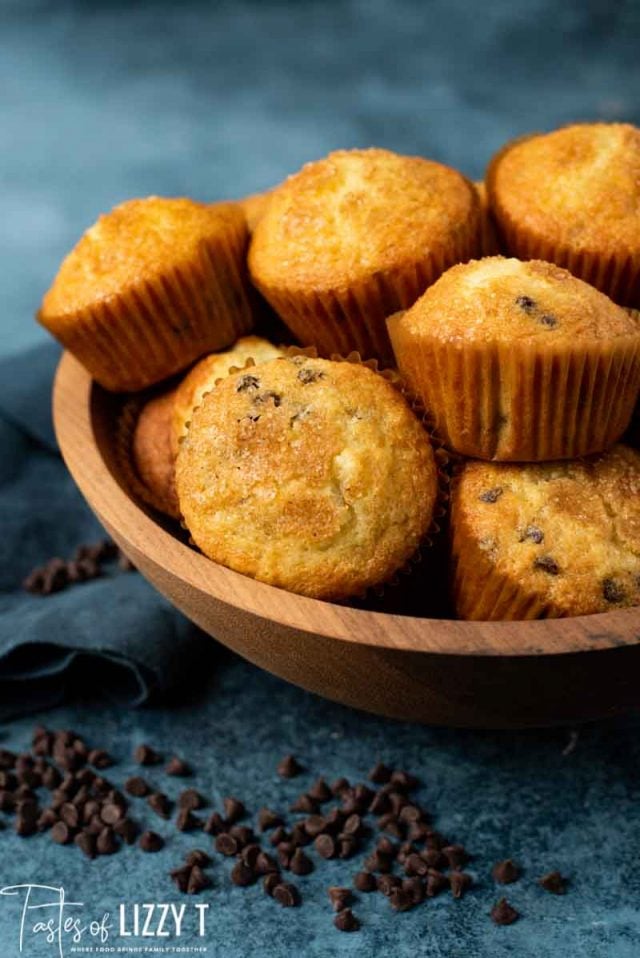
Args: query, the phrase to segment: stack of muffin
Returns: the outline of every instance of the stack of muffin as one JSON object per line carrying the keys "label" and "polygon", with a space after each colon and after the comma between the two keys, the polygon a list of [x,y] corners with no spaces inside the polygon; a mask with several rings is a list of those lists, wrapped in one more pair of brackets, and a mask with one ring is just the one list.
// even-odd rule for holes
{"label": "stack of muffin", "polygon": [[[640,453],[618,442],[630,426],[640,390],[640,158],[640,130],[625,124],[582,124],[508,143],[491,162],[483,185],[439,163],[377,149],[340,151],[307,166],[270,192],[235,203],[206,204],[153,197],[126,202],[98,220],[68,256],[41,307],[39,319],[106,389],[125,392],[155,389],[137,404],[131,447],[136,489],[147,502],[184,522],[195,545],[211,559],[264,582],[319,599],[345,600],[391,582],[419,554],[444,548],[436,533],[449,501],[447,559],[456,614],[463,618],[496,620],[587,614],[640,604]],[[298,349],[250,333],[272,329],[275,315]],[[454,473],[449,495],[442,492],[447,473]]]}

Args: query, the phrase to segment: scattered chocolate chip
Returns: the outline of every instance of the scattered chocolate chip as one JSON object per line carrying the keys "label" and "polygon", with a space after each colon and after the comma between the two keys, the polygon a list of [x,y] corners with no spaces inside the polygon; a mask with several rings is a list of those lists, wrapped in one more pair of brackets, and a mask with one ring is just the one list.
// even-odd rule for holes
{"label": "scattered chocolate chip", "polygon": [[336,915],[334,919],[334,924],[337,929],[342,932],[354,932],[359,930],[361,926],[360,922],[350,908],[345,908]]}
{"label": "scattered chocolate chip", "polygon": [[54,809],[50,808],[45,808],[38,818],[36,823],[39,831],[44,831],[50,829],[59,819]]}
{"label": "scattered chocolate chip", "polygon": [[281,842],[277,848],[278,860],[283,868],[288,869],[290,865],[291,859],[295,851],[295,847],[292,842]]}
{"label": "scattered chocolate chip", "polygon": [[141,765],[146,766],[154,765],[158,764],[162,761],[162,757],[154,749],[147,745],[144,744],[137,747],[134,753],[134,761]]}
{"label": "scattered chocolate chip", "polygon": [[194,849],[185,855],[185,864],[189,866],[197,865],[201,867],[207,867],[211,862],[211,858],[206,852],[200,849]]}
{"label": "scattered chocolate chip", "polygon": [[429,866],[422,856],[416,853],[408,855],[405,864],[405,872],[408,877],[419,876],[423,877],[427,875],[429,868]]}
{"label": "scattered chocolate chip", "polygon": [[504,490],[500,487],[494,487],[483,492],[478,496],[479,500],[485,503],[493,504],[497,502],[499,498],[503,495]]}
{"label": "scattered chocolate chip", "polygon": [[193,814],[189,808],[181,808],[178,813],[175,824],[177,829],[182,832],[186,832],[193,831],[202,827],[202,820]]}
{"label": "scattered chocolate chip", "polygon": [[314,846],[319,855],[325,859],[331,859],[337,856],[338,851],[334,837],[328,834],[324,833],[317,836],[314,841]]}
{"label": "scattered chocolate chip", "polygon": [[286,778],[292,778],[300,774],[303,769],[293,755],[287,755],[279,763],[276,770],[279,776]]}
{"label": "scattered chocolate chip", "polygon": [[515,922],[520,916],[519,912],[509,904],[506,898],[502,898],[492,907],[490,914],[491,920],[497,925],[509,925]]}
{"label": "scattered chocolate chip", "polygon": [[308,791],[308,796],[316,802],[322,804],[330,800],[332,796],[332,793],[324,778],[320,777],[314,783]]}
{"label": "scattered chocolate chip", "polygon": [[558,325],[558,321],[556,317],[552,314],[543,314],[538,317],[540,324],[548,328],[556,328]]}
{"label": "scattered chocolate chip", "polygon": [[164,840],[159,834],[152,831],[145,831],[140,837],[138,844],[141,850],[145,852],[152,853],[160,851],[164,846]]}
{"label": "scattered chocolate chip", "polygon": [[228,833],[223,833],[216,836],[215,845],[216,850],[227,857],[231,857],[237,854],[240,849],[239,843],[235,837]]}
{"label": "scattered chocolate chip", "polygon": [[308,836],[313,839],[327,830],[327,824],[326,820],[322,815],[316,814],[308,817],[303,821],[303,826]]}
{"label": "scattered chocolate chip", "polygon": [[376,846],[377,851],[390,858],[396,857],[397,851],[397,847],[387,836],[383,836],[378,839]]}
{"label": "scattered chocolate chip", "polygon": [[349,904],[353,897],[350,889],[345,887],[333,886],[328,888],[327,892],[334,911],[340,912]]}
{"label": "scattered chocolate chip", "polygon": [[497,863],[492,870],[492,876],[495,881],[500,884],[509,884],[518,880],[520,876],[520,869],[511,859],[507,859]]}
{"label": "scattered chocolate chip", "polygon": [[284,842],[289,841],[290,837],[289,833],[282,826],[278,826],[272,833],[269,838],[270,845],[276,846]]}
{"label": "scattered chocolate chip", "polygon": [[242,802],[232,796],[224,799],[223,804],[226,820],[228,824],[234,824],[245,816],[245,808]]}
{"label": "scattered chocolate chip", "polygon": [[312,837],[306,829],[306,821],[302,822],[296,822],[291,830],[290,841],[296,846],[304,846],[310,844]]}
{"label": "scattered chocolate chip", "polygon": [[398,876],[391,874],[382,874],[376,877],[376,884],[377,890],[387,897],[390,895],[393,890],[401,885],[401,880]]}
{"label": "scattered chocolate chip", "polygon": [[257,860],[260,854],[260,846],[254,842],[243,847],[240,853],[240,859],[254,871],[256,870]]}
{"label": "scattered chocolate chip", "polygon": [[113,829],[107,826],[103,828],[101,832],[97,835],[96,848],[99,855],[107,855],[115,853],[118,849],[118,847]]}
{"label": "scattered chocolate chip", "polygon": [[283,820],[280,815],[268,808],[264,807],[259,810],[257,817],[258,826],[261,832],[267,831],[279,826],[283,825]]}
{"label": "scattered chocolate chip", "polygon": [[273,893],[276,887],[282,883],[281,875],[276,871],[267,873],[263,880],[263,891],[271,897],[273,897]]}
{"label": "scattered chocolate chip", "polygon": [[454,870],[450,872],[448,877],[453,897],[456,899],[461,899],[472,883],[471,875],[458,870]]}
{"label": "scattered chocolate chip", "polygon": [[190,875],[191,877],[192,865],[186,864],[178,868],[174,869],[170,872],[170,876],[176,885],[179,891],[183,893],[187,893]]}
{"label": "scattered chocolate chip", "polygon": [[299,812],[307,814],[317,813],[318,809],[318,803],[311,798],[308,794],[304,793],[297,797],[295,801],[290,805],[290,810],[294,812]]}
{"label": "scattered chocolate chip", "polygon": [[92,749],[88,755],[88,763],[99,769],[104,769],[113,765],[114,763],[108,752],[102,749]]}
{"label": "scattered chocolate chip", "polygon": [[57,821],[50,830],[50,834],[53,841],[60,844],[68,844],[72,838],[72,832],[68,825],[65,822]]}
{"label": "scattered chocolate chip", "polygon": [[377,886],[375,876],[367,871],[359,871],[354,877],[354,887],[361,892],[367,893],[375,891]]}
{"label": "scattered chocolate chip", "polygon": [[243,846],[254,842],[255,837],[253,831],[250,827],[239,825],[232,825],[228,830],[229,834],[230,834],[237,839],[241,846]]}
{"label": "scattered chocolate chip", "polygon": [[260,381],[256,376],[249,374],[245,374],[244,376],[240,377],[236,384],[236,389],[237,393],[260,388]]}
{"label": "scattered chocolate chip", "polygon": [[146,797],[150,792],[150,787],[146,781],[141,776],[135,776],[126,780],[124,787],[125,791],[132,796],[137,797]]}
{"label": "scattered chocolate chip", "polygon": [[355,835],[342,833],[338,835],[338,857],[342,859],[349,859],[358,849],[359,843]]}
{"label": "scattered chocolate chip", "polygon": [[421,903],[425,898],[426,892],[423,880],[419,877],[416,876],[403,879],[402,884],[402,888],[405,893],[409,895],[413,904],[415,905]]}
{"label": "scattered chocolate chip", "polygon": [[538,569],[545,572],[550,575],[555,576],[559,575],[560,571],[559,565],[554,558],[548,555],[544,555],[536,558],[533,563],[534,569]]}
{"label": "scattered chocolate chip", "polygon": [[350,788],[348,780],[344,777],[340,777],[330,784],[330,790],[334,797],[339,797],[343,791]]}
{"label": "scattered chocolate chip", "polygon": [[59,813],[60,817],[65,824],[69,826],[69,828],[74,829],[78,827],[80,823],[80,813],[77,807],[71,803],[64,803],[61,807]]}
{"label": "scattered chocolate chip", "polygon": [[93,859],[97,856],[96,837],[88,831],[83,831],[74,836],[74,842],[89,859]]}
{"label": "scattered chocolate chip", "polygon": [[169,819],[172,807],[172,803],[166,795],[160,792],[155,792],[150,795],[147,800],[147,803],[152,810],[161,817],[165,819]]}
{"label": "scattered chocolate chip", "polygon": [[279,872],[278,866],[272,856],[265,852],[260,852],[257,857],[255,863],[255,871],[260,875],[266,875]]}
{"label": "scattered chocolate chip", "polygon": [[392,863],[391,857],[376,849],[364,862],[365,868],[369,871],[385,873],[389,873],[391,871]]}
{"label": "scattered chocolate chip", "polygon": [[126,845],[130,845],[134,844],[138,835],[139,828],[131,819],[125,818],[115,824],[114,830],[117,835],[122,838]]}
{"label": "scattered chocolate chip", "polygon": [[186,889],[187,893],[191,895],[196,894],[210,886],[211,881],[198,864],[194,864],[191,868]]}
{"label": "scattered chocolate chip", "polygon": [[187,777],[191,775],[192,771],[188,763],[178,757],[174,756],[170,760],[165,769],[165,774],[178,777]]}
{"label": "scattered chocolate chip", "polygon": [[435,869],[430,869],[427,875],[426,886],[426,896],[430,898],[435,896],[442,892],[445,888],[449,887],[449,882],[446,876],[437,870]]}
{"label": "scattered chocolate chip", "polygon": [[368,775],[369,780],[377,784],[385,784],[390,781],[392,772],[390,768],[381,762],[378,762],[370,771]]}
{"label": "scattered chocolate chip", "polygon": [[560,872],[556,870],[548,873],[539,879],[539,884],[544,890],[557,895],[561,895],[566,893],[567,879],[562,876]]}
{"label": "scattered chocolate chip", "polygon": [[[104,823],[112,826],[118,823],[126,815],[123,809],[119,804],[111,803],[107,803],[101,808],[100,817]],[[64,805],[61,814],[64,814]]]}
{"label": "scattered chocolate chip", "polygon": [[450,868],[455,869],[461,868],[468,861],[468,856],[463,846],[459,844],[455,844],[451,845],[447,845],[440,850],[447,860]]}
{"label": "scattered chocolate chip", "polygon": [[343,825],[342,829],[344,833],[356,836],[360,834],[363,827],[362,820],[359,814],[353,813],[352,815],[348,816]]}
{"label": "scattered chocolate chip", "polygon": [[515,302],[518,306],[526,312],[529,313],[533,311],[537,308],[537,302],[530,297],[526,295],[520,295],[516,298]]}
{"label": "scattered chocolate chip", "polygon": [[313,864],[310,858],[298,847],[291,858],[289,864],[290,870],[296,875],[301,876],[309,874],[313,869]]}
{"label": "scattered chocolate chip", "polygon": [[534,525],[529,525],[520,532],[519,541],[523,542],[528,540],[540,545],[544,540],[544,533],[540,528]]}
{"label": "scattered chocolate chip", "polygon": [[222,817],[218,812],[214,811],[211,814],[204,825],[204,830],[207,834],[214,835],[218,835],[226,830],[226,825]]}
{"label": "scattered chocolate chip", "polygon": [[420,856],[427,864],[429,868],[438,870],[446,865],[446,859],[440,850],[431,848],[423,850],[420,854]]}
{"label": "scattered chocolate chip", "polygon": [[297,377],[303,385],[314,383],[325,377],[324,372],[308,367],[303,367],[298,372]]}
{"label": "scattered chocolate chip", "polygon": [[300,905],[300,896],[296,886],[286,882],[282,882],[275,886],[272,893],[272,897],[283,907],[294,907]]}
{"label": "scattered chocolate chip", "polygon": [[607,578],[603,580],[602,587],[603,596],[606,601],[613,604],[623,602],[626,597],[625,592],[618,582],[611,578]]}
{"label": "scattered chocolate chip", "polygon": [[388,897],[392,908],[396,911],[401,912],[407,911],[414,907],[415,903],[411,894],[401,886],[392,889]]}

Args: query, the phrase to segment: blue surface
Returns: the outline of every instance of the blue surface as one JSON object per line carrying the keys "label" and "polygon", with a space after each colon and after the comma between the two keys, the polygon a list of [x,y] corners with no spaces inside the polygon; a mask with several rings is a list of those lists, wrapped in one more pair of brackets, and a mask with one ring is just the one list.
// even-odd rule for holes
{"label": "blue surface", "polygon": [[[45,3],[0,1],[0,170],[1,352],[12,353],[44,336],[30,318],[64,254],[97,214],[125,197],[156,192],[211,199],[236,196],[267,187],[306,161],[341,146],[379,145],[435,157],[479,177],[492,152],[506,139],[528,130],[596,117],[640,121],[639,3],[470,2],[466,0],[279,3]],[[476,890],[460,903],[443,899],[396,917],[379,896],[363,896],[356,907],[364,926],[359,935],[341,935],[332,928],[325,887],[356,870],[330,862],[301,882],[306,905],[287,913],[254,889],[230,888],[227,863],[217,860],[212,872],[216,885],[200,899],[211,904],[206,942],[208,956],[284,958],[293,954],[460,958],[517,955],[526,958],[635,958],[640,952],[638,845],[640,784],[640,749],[636,719],[584,728],[572,753],[563,756],[570,732],[489,734],[415,728],[361,716],[302,693],[221,652],[206,692],[188,693],[189,706],[130,712],[91,703],[40,717],[47,722],[74,726],[126,758],[141,739],[171,745],[201,769],[200,786],[215,799],[232,791],[255,808],[267,801],[282,806],[295,789],[271,774],[277,758],[290,749],[326,775],[361,776],[377,757],[421,771],[436,824],[475,850]],[[25,842],[9,833],[1,837],[0,884],[34,881],[62,884],[92,918],[134,901],[178,901],[165,873],[194,842],[161,826],[172,842],[157,857],[125,852],[90,864],[74,849],[56,847],[43,835]],[[493,928],[486,914],[498,894],[489,877],[491,863],[509,854],[524,865],[525,877],[506,892],[524,918],[509,928]],[[16,901],[0,898],[1,958],[18,955]],[[551,867],[560,867],[573,881],[565,899],[543,894],[533,879]],[[3,745],[26,745],[28,721],[5,725]],[[23,955],[55,955],[53,946],[28,941]],[[120,782],[130,769],[122,764],[112,774]],[[186,935],[175,946],[202,944]]]}

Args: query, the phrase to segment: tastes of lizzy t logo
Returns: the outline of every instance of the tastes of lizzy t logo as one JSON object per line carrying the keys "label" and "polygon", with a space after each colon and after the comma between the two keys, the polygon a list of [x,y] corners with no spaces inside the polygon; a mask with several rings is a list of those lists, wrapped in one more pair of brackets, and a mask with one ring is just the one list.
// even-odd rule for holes
{"label": "tastes of lizzy t logo", "polygon": [[[133,937],[138,940],[180,938],[186,929],[187,905],[140,903],[131,905],[119,904],[117,915],[113,917],[106,911],[100,918],[89,920],[81,913],[84,903],[67,899],[64,887],[35,884],[20,884],[0,888],[0,896],[9,896],[18,901],[19,924],[15,940],[20,953],[28,955],[30,942],[37,940],[51,945],[53,954],[65,958],[65,947],[74,952],[93,952],[116,951],[121,954],[131,951],[139,952],[145,950],[138,947],[127,948],[126,941],[133,945]],[[194,904],[189,916],[192,920],[189,930],[194,937],[202,939],[205,934],[205,918],[209,904]],[[120,939],[117,948],[104,948],[110,937]],[[174,949],[155,946],[153,952],[174,953]],[[203,953],[207,951],[206,946],[180,950]]]}

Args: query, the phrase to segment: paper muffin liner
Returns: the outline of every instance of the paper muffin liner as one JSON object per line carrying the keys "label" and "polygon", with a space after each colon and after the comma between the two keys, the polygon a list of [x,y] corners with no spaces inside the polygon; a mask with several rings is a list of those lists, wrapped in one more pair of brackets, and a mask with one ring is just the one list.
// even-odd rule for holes
{"label": "paper muffin liner", "polygon": [[537,461],[572,458],[602,451],[619,439],[629,424],[640,385],[640,346],[631,336],[585,345],[570,343],[556,349],[551,346],[531,344],[447,343],[435,339],[416,339],[395,325],[393,336],[399,365],[414,392],[421,396],[433,417],[435,427],[449,448],[462,455],[493,461]]}
{"label": "paper muffin liner", "polygon": [[222,235],[201,241],[196,259],[163,270],[151,279],[142,281],[101,302],[97,302],[62,320],[39,319],[106,389],[122,392],[137,391],[159,382],[184,368],[204,353],[223,349],[252,328],[253,320],[245,261],[248,238],[247,224],[241,220]]}
{"label": "paper muffin liner", "polygon": [[174,505],[158,492],[143,482],[136,469],[133,451],[133,440],[137,421],[144,406],[150,397],[139,396],[127,400],[120,411],[116,426],[115,446],[116,460],[121,478],[128,491],[135,499],[176,520],[180,518],[179,512]]}
{"label": "paper muffin liner", "polygon": [[383,367],[395,365],[385,321],[386,317],[399,310],[409,308],[436,279],[451,266],[477,256],[480,248],[480,225],[476,230],[460,230],[448,247],[431,251],[422,261],[376,273],[345,288],[289,291],[254,280],[259,289],[301,344],[315,346],[321,356],[328,357],[334,353],[345,355],[354,351],[364,358],[376,358]]}
{"label": "paper muffin liner", "polygon": [[538,259],[553,263],[567,269],[575,276],[587,282],[607,295],[615,302],[625,306],[640,307],[640,253],[631,251],[624,253],[608,253],[604,250],[577,250],[569,244],[543,236],[531,229],[527,223],[516,221],[501,202],[494,185],[496,172],[500,161],[515,143],[510,143],[495,155],[488,168],[486,181],[490,206],[497,226],[499,239],[506,253],[522,260]]}

